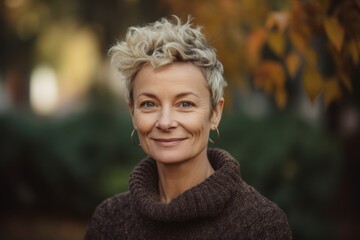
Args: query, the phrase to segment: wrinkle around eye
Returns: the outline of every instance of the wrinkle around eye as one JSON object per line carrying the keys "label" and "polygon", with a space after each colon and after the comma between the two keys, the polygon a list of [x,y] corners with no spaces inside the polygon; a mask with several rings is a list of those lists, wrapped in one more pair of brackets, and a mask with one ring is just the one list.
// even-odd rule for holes
{"label": "wrinkle around eye", "polygon": [[147,101],[143,101],[139,104],[138,108],[140,109],[147,110],[151,110],[156,108],[157,106],[157,104],[156,103],[152,101],[146,100]]}
{"label": "wrinkle around eye", "polygon": [[194,102],[190,101],[186,101],[188,100],[184,101],[180,101],[180,102],[176,104],[176,108],[180,110],[181,111],[190,111],[196,107],[196,104]]}
{"label": "wrinkle around eye", "polygon": [[182,101],[181,103],[180,101],[179,107],[184,108],[190,108],[195,106],[195,104],[189,101]]}

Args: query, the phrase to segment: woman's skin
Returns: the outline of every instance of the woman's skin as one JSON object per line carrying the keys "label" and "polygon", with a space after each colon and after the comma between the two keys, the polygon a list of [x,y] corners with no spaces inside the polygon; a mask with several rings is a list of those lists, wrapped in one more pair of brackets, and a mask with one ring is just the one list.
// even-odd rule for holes
{"label": "woman's skin", "polygon": [[159,188],[161,200],[167,203],[188,189],[198,184],[211,175],[214,171],[207,158],[207,146],[209,139],[209,131],[217,127],[220,121],[224,102],[223,97],[213,109],[211,108],[210,91],[206,84],[205,78],[200,68],[188,62],[176,62],[155,69],[150,65],[145,65],[134,78],[133,98],[134,105],[129,104],[132,114],[133,125],[138,132],[140,142],[143,149],[147,154],[156,160],[159,176]]}

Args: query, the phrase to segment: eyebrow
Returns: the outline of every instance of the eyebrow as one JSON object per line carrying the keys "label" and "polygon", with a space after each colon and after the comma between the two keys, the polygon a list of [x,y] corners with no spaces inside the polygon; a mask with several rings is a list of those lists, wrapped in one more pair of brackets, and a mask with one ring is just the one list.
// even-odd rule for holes
{"label": "eyebrow", "polygon": [[176,95],[176,99],[184,97],[190,95],[192,95],[198,98],[200,98],[200,96],[199,95],[192,92],[182,92],[184,93],[180,93]]}
{"label": "eyebrow", "polygon": [[148,93],[144,92],[146,93],[141,93],[136,96],[136,98],[138,98],[142,96],[145,96],[151,98],[157,98],[155,94]]}
{"label": "eyebrow", "polygon": [[[201,97],[197,94],[192,92],[183,92],[178,94],[174,97],[177,99],[190,95],[192,95],[198,98],[199,98]],[[155,94],[144,92],[145,93],[141,93],[135,98],[139,98],[140,96],[144,96],[152,98],[157,99],[157,96]]]}

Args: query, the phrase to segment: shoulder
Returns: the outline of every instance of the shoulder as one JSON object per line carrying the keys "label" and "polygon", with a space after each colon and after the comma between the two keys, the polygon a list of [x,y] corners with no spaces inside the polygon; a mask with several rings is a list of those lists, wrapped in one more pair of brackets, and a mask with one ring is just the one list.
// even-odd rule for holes
{"label": "shoulder", "polygon": [[119,225],[120,226],[124,225],[127,218],[130,213],[130,199],[129,201],[130,196],[129,192],[125,192],[116,195],[105,200],[97,206],[91,220],[90,224],[86,233],[85,239],[97,239],[98,235],[103,237],[107,235],[114,235],[114,229],[119,229]]}
{"label": "shoulder", "polygon": [[107,209],[112,211],[117,210],[115,211],[121,210],[128,205],[129,205],[130,200],[129,202],[130,195],[129,192],[125,192],[121,193],[106,199],[101,203],[97,206],[96,211],[102,209]]}
{"label": "shoulder", "polygon": [[244,182],[242,182],[237,198],[237,204],[241,205],[242,212],[241,214],[245,221],[248,227],[249,235],[253,237],[250,239],[292,239],[292,234],[285,213],[273,202],[272,202],[262,195],[251,186],[250,186]]}

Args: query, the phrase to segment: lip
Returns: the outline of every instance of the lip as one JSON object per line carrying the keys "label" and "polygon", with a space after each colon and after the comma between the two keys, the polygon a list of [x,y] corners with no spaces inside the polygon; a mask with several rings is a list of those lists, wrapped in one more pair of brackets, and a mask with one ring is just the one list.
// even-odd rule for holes
{"label": "lip", "polygon": [[153,141],[160,145],[165,146],[172,146],[177,144],[181,142],[186,139],[188,138],[151,138]]}

